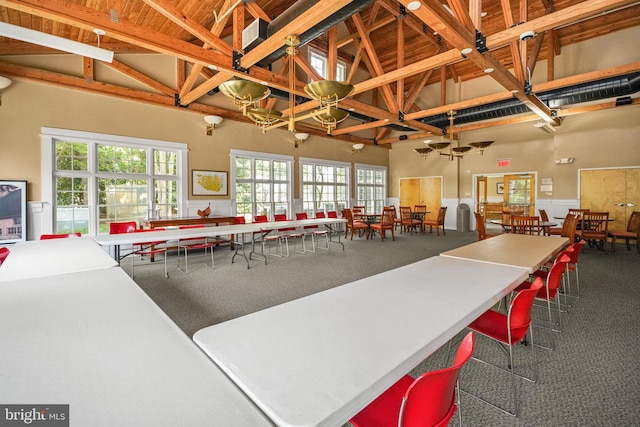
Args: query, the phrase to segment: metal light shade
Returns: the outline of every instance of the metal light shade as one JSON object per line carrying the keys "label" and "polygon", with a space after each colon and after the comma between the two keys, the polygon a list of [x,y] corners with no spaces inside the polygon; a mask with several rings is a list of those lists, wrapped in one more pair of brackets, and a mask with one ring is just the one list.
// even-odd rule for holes
{"label": "metal light shade", "polygon": [[461,155],[466,153],[473,149],[469,146],[463,146],[461,147],[453,147],[452,150],[455,154]]}
{"label": "metal light shade", "polygon": [[279,110],[260,108],[254,108],[247,111],[246,116],[253,120],[257,124],[263,126],[267,126],[275,123],[282,120],[282,114]]}
{"label": "metal light shade", "polygon": [[428,147],[423,147],[425,148],[418,148],[414,149],[414,151],[422,155],[426,155],[433,151],[433,149]]}
{"label": "metal light shade", "polygon": [[429,148],[430,148],[434,150],[442,150],[450,146],[450,142],[432,142],[427,144]]}
{"label": "metal light shade", "polygon": [[307,84],[304,88],[305,92],[312,98],[318,101],[323,105],[336,103],[351,95],[355,89],[353,85],[347,84],[341,82],[328,80],[320,80]]}
{"label": "metal light shade", "polygon": [[473,142],[469,144],[471,146],[478,149],[482,150],[487,148],[495,141],[482,141],[478,142]]}
{"label": "metal light shade", "polygon": [[233,99],[236,104],[241,105],[246,105],[255,103],[269,96],[271,92],[269,88],[259,83],[243,80],[229,80],[219,85],[220,91],[225,95]]}
{"label": "metal light shade", "polygon": [[346,111],[331,107],[330,114],[325,113],[316,115],[313,118],[324,126],[331,126],[335,127],[339,123],[340,123],[349,117],[349,113]]}

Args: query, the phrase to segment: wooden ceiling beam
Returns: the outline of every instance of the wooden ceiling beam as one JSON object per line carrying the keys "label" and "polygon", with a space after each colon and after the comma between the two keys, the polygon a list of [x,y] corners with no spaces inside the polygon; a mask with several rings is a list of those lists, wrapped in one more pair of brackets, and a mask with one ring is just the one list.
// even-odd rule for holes
{"label": "wooden ceiling beam", "polygon": [[301,34],[323,20],[332,15],[345,6],[350,3],[350,0],[324,0],[315,4],[308,9],[291,22],[285,25],[273,35],[269,37],[258,46],[243,56],[240,61],[241,68],[247,69],[249,68],[281,47],[285,45],[285,38],[291,35],[297,35]]}
{"label": "wooden ceiling beam", "polygon": [[[360,39],[360,41],[363,45],[373,66],[374,72],[374,77],[383,74],[384,70],[381,65],[379,59],[359,13],[356,13],[350,18],[357,28]],[[382,91],[382,96],[389,110],[397,113],[399,109],[390,87],[386,83],[380,86]]]}
{"label": "wooden ceiling beam", "polygon": [[[186,98],[186,96],[193,88],[198,78],[201,74],[203,70],[203,65],[194,62],[192,65],[191,71],[183,83],[180,87],[179,94],[180,99]],[[214,21],[211,29],[211,33],[216,36],[219,36],[223,30],[229,18],[229,14],[227,13],[230,9],[232,5],[230,0],[225,0],[220,11],[223,16],[222,19]],[[206,42],[203,46],[206,50],[209,46]]]}
{"label": "wooden ceiling beam", "polygon": [[90,31],[96,28],[104,29],[108,36],[129,43],[140,46],[155,52],[162,53],[180,58],[190,62],[196,62],[204,65],[213,64],[230,71],[236,73],[231,66],[231,58],[221,53],[206,49],[184,41],[176,39],[142,26],[132,24],[124,19],[117,24],[112,22],[108,14],[100,13],[93,9],[60,0],[49,0],[45,2],[37,0],[0,0],[0,6],[5,6],[23,12],[77,27]]}
{"label": "wooden ceiling beam", "polygon": [[[480,53],[475,47],[475,35],[471,33],[450,15],[437,0],[423,0],[423,6],[412,12],[420,19],[436,30],[444,38],[459,50],[470,47],[472,51],[466,56],[481,69],[486,70],[492,69],[490,76],[509,91],[515,92],[515,96],[519,99],[532,111],[546,121],[560,125],[559,120],[552,116],[549,107],[533,94],[525,94],[524,89],[524,82],[520,81],[512,74],[489,52]],[[399,0],[406,6],[411,0]]]}
{"label": "wooden ceiling beam", "polygon": [[198,22],[187,16],[170,2],[166,0],[141,0],[145,3],[182,28],[220,52],[231,56],[234,49],[221,39],[213,34]]}
{"label": "wooden ceiling beam", "polygon": [[532,20],[512,28],[508,28],[498,33],[488,36],[486,41],[488,49],[495,49],[506,45],[514,40],[518,40],[520,34],[526,31],[542,32],[576,22],[580,20],[589,18],[611,10],[633,5],[638,0],[586,0],[582,2]]}
{"label": "wooden ceiling beam", "polygon": [[[518,40],[514,40],[509,43],[510,52],[514,70],[514,73],[517,79],[521,81],[525,81],[526,79],[523,68],[522,63],[520,60],[520,45]],[[510,0],[500,0],[502,8],[503,16],[506,28],[511,28],[514,24],[513,13]]]}
{"label": "wooden ceiling beam", "polygon": [[114,59],[112,63],[105,63],[106,66],[118,71],[124,75],[143,84],[156,91],[165,95],[173,97],[176,92],[175,90],[142,73],[123,63],[115,59]]}

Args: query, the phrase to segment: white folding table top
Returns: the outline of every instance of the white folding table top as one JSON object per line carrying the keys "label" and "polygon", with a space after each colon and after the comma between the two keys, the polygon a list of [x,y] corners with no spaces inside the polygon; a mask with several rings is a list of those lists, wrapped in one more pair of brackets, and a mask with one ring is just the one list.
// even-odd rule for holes
{"label": "white folding table top", "polygon": [[68,273],[117,266],[117,262],[89,237],[75,237],[56,239],[20,242],[7,246],[10,252],[0,268],[0,282]]}
{"label": "white folding table top", "polygon": [[239,224],[185,229],[173,228],[157,231],[149,231],[141,233],[102,234],[92,237],[97,243],[104,246],[113,245],[123,245],[141,243],[152,241],[169,241],[188,238],[199,237],[212,237],[235,234],[259,232],[265,230],[270,230],[288,227],[302,227],[312,225],[328,225],[347,222],[343,219],[339,218],[317,218],[319,219],[296,220],[277,222]]}
{"label": "white folding table top", "polygon": [[0,401],[4,404],[70,404],[70,426],[133,426],[137,427],[180,426],[267,426],[272,424],[251,402],[152,301],[119,267],[0,283],[0,387]]}
{"label": "white folding table top", "polygon": [[515,266],[525,268],[531,273],[538,269],[556,253],[569,244],[569,238],[505,233],[439,254],[443,256],[464,259],[499,265]]}
{"label": "white folding table top", "polygon": [[528,275],[525,269],[487,264],[442,257],[434,257],[203,329],[194,334],[194,340],[277,426],[338,426],[345,422],[396,381],[451,338],[525,279]]}

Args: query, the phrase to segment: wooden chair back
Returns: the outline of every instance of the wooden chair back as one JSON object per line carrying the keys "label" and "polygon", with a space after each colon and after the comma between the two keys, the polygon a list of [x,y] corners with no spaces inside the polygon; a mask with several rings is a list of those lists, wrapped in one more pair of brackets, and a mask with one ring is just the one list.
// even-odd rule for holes
{"label": "wooden chair back", "polygon": [[535,235],[539,235],[541,231],[540,226],[540,220],[538,216],[514,216],[512,222],[512,228],[514,233],[523,234]]}
{"label": "wooden chair back", "polygon": [[488,237],[487,236],[484,219],[482,215],[478,212],[474,212],[474,214],[476,222],[476,227],[478,235],[478,240],[484,240]]}

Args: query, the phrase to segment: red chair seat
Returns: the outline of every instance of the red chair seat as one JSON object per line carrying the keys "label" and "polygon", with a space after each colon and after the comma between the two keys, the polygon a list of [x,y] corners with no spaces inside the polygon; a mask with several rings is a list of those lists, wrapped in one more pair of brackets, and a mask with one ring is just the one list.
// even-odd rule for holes
{"label": "red chair seat", "polygon": [[[496,340],[504,343],[508,343],[508,338],[507,315],[492,310],[488,310],[470,324],[469,328],[477,331]],[[512,342],[508,344],[512,344],[520,340],[512,338]]]}
{"label": "red chair seat", "polygon": [[384,427],[397,425],[398,420],[400,413],[400,404],[405,393],[415,379],[407,375],[403,377],[367,406],[366,411],[362,411],[351,420],[354,425],[365,427]]}

